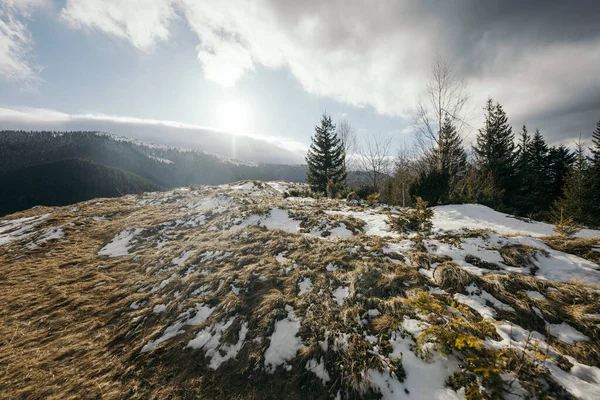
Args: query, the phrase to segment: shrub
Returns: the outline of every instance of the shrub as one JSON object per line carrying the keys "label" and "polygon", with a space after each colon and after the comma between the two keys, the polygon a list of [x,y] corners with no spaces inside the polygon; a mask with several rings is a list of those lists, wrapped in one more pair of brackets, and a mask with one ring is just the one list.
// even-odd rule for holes
{"label": "shrub", "polygon": [[315,193],[310,191],[310,190],[305,189],[299,190],[301,189],[290,189],[289,191],[284,193],[284,198],[291,197],[315,197]]}
{"label": "shrub", "polygon": [[369,205],[374,205],[379,202],[380,194],[378,193],[373,193],[369,195],[368,195],[366,200]]}
{"label": "shrub", "polygon": [[415,353],[424,359],[429,359],[433,355],[432,348],[443,354],[451,354],[458,358],[461,366],[460,371],[449,377],[446,383],[454,390],[464,389],[466,398],[470,400],[503,398],[511,387],[506,385],[503,377],[512,376],[514,380],[518,380],[528,398],[540,398],[549,393],[561,395],[549,385],[552,381],[545,363],[548,358],[547,350],[540,348],[540,343],[532,339],[531,332],[527,338],[524,349],[497,349],[484,345],[487,339],[500,339],[493,323],[484,319],[473,319],[469,307],[452,302],[451,306],[458,312],[451,312],[441,301],[427,293],[421,291],[405,301],[418,309],[420,313],[429,316],[427,327],[416,338]]}
{"label": "shrub", "polygon": [[354,191],[358,197],[359,196],[361,199],[365,199],[370,195],[376,192],[371,186],[359,186],[354,188]]}
{"label": "shrub", "polygon": [[402,233],[413,232],[421,232],[427,234],[431,233],[433,225],[432,223],[433,209],[428,208],[428,203],[418,196],[416,199],[415,208],[404,211],[397,217],[392,219],[392,224],[396,230]]}
{"label": "shrub", "polygon": [[351,203],[356,204],[360,202],[360,197],[353,191],[347,194],[346,201]]}
{"label": "shrub", "polygon": [[327,181],[326,192],[327,196],[330,198],[339,198],[342,196],[344,189],[343,184],[339,182],[335,182],[330,179]]}

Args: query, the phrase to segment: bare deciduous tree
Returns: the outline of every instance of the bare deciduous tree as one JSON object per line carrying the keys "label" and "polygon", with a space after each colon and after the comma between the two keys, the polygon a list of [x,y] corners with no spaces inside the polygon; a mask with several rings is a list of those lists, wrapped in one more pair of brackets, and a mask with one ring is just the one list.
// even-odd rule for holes
{"label": "bare deciduous tree", "polygon": [[418,176],[419,167],[415,153],[406,146],[402,146],[398,152],[394,165],[393,188],[394,188],[393,199],[394,203],[401,205],[402,207],[406,207],[412,204],[409,191],[411,186]]}
{"label": "bare deciduous tree", "polygon": [[346,159],[346,169],[349,170],[353,169],[354,166],[353,157],[357,149],[357,141],[355,128],[346,120],[343,120],[338,123],[336,132],[338,137],[341,141],[345,151]]}
{"label": "bare deciduous tree", "polygon": [[361,147],[357,161],[359,171],[364,174],[368,181],[368,184],[375,190],[380,190],[385,179],[388,177],[392,170],[393,161],[390,154],[391,150],[392,137],[388,135],[382,135],[378,136],[373,136],[365,140],[365,144]]}
{"label": "bare deciduous tree", "polygon": [[469,111],[467,104],[470,97],[466,85],[462,79],[456,76],[449,64],[440,57],[433,61],[429,80],[424,93],[418,101],[414,125],[417,136],[417,143],[423,152],[430,152],[440,147],[438,142],[440,131],[446,115],[452,119],[452,123],[460,135],[467,124]]}

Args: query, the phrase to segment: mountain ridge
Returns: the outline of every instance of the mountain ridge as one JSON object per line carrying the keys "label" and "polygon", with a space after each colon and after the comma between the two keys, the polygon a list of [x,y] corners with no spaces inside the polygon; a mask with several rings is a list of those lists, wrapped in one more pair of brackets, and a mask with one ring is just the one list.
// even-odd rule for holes
{"label": "mountain ridge", "polygon": [[[83,159],[131,173],[141,177],[164,189],[168,189],[196,184],[220,184],[232,182],[242,179],[262,179],[271,180],[304,181],[306,172],[306,165],[257,164],[234,160],[229,158],[192,149],[182,149],[149,143],[105,133],[95,132],[13,131],[0,131],[0,173],[6,173],[49,162],[67,159]],[[19,203],[17,191],[6,188],[5,196],[7,202],[15,204]]]}

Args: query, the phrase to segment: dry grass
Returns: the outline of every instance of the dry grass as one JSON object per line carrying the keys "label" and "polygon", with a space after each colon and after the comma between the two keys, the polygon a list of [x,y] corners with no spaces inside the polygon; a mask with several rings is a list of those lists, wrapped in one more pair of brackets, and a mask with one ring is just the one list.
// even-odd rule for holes
{"label": "dry grass", "polygon": [[[75,246],[65,244],[47,245],[17,260],[13,255],[16,251],[5,251],[0,256],[0,280],[4,289],[0,292],[1,313],[0,336],[0,397],[5,398],[121,398],[125,392],[135,396],[136,382],[123,382],[117,377],[126,371],[128,353],[123,351],[123,344],[111,343],[115,334],[121,328],[115,316],[121,313],[124,305],[120,298],[129,294],[121,289],[142,277],[131,263],[98,264],[95,255],[99,247],[111,233],[91,227],[83,236],[71,231],[66,233]],[[93,287],[97,281],[106,281],[105,286]],[[52,246],[52,253],[46,250]]]}
{"label": "dry grass", "polygon": [[450,262],[446,262],[435,269],[433,277],[434,276],[435,281],[442,289],[453,292],[462,292],[465,288],[468,285],[474,281],[475,277],[467,271]]}
{"label": "dry grass", "polygon": [[600,265],[600,238],[574,238],[554,237],[546,238],[546,243],[553,249],[568,253],[573,254]]}
{"label": "dry grass", "polygon": [[[436,327],[456,321],[452,310],[459,310],[463,328],[482,326],[481,317],[466,306],[456,305],[453,296],[473,282],[516,311],[498,311],[498,317],[541,332],[545,322],[534,312],[534,306],[548,322],[565,321],[591,338],[591,342],[570,346],[550,337],[551,344],[563,353],[593,365],[600,365],[600,333],[596,322],[585,315],[599,312],[600,296],[597,288],[578,282],[557,284],[518,274],[490,273],[480,277],[469,273],[443,256],[430,255],[421,239],[414,238],[414,249],[401,255],[383,253],[390,240],[361,234],[364,223],[345,216],[319,213],[314,210],[341,209],[341,202],[321,198],[309,206],[300,202],[284,203],[289,214],[302,221],[303,233],[321,225],[323,234],[342,223],[356,235],[348,239],[332,240],[250,226],[240,231],[224,229],[251,215],[264,215],[284,201],[279,194],[268,194],[278,201],[229,193],[237,212],[182,208],[180,200],[195,196],[201,201],[224,193],[220,189],[200,187],[194,193],[176,192],[168,196],[154,195],[143,196],[152,204],[139,207],[133,197],[81,203],[75,213],[70,208],[30,210],[15,217],[54,212],[36,228],[39,233],[51,226],[63,226],[65,237],[30,249],[23,246],[30,238],[0,247],[0,398],[42,399],[97,398],[225,398],[248,399],[289,398],[330,398],[343,389],[344,398],[376,397],[367,378],[367,369],[390,370],[401,380],[404,376],[402,358],[390,359],[392,332],[398,332],[405,317],[423,319]],[[272,375],[264,370],[264,355],[277,322],[288,317],[287,305],[302,319],[300,334],[305,347],[289,362],[291,369],[278,368]],[[222,333],[220,344],[232,344],[238,341],[242,324],[248,324],[248,335],[236,359],[225,362],[216,371],[209,368],[210,356],[185,346],[199,331],[234,317],[232,325]],[[215,309],[207,320],[196,326],[182,326],[183,332],[146,353],[140,353],[141,347],[156,339],[183,314],[191,318],[198,303]],[[110,258],[97,256],[97,252],[118,233],[129,227],[145,228],[135,240],[130,256]],[[508,265],[526,266],[536,254],[527,248],[506,248],[500,251]],[[322,360],[332,379],[327,385],[306,368],[310,360]],[[417,271],[421,268],[431,271],[433,263],[442,263],[432,272],[436,283],[449,294],[432,296],[426,292],[433,282]],[[338,287],[348,288],[349,296],[339,305],[331,294]],[[309,278],[313,288],[299,296],[299,284]],[[190,256],[182,266],[171,261],[190,249]],[[524,293],[529,290],[540,291],[546,299],[531,299]],[[167,305],[163,313],[152,313],[154,305]],[[494,333],[486,332],[481,338],[497,339]],[[443,241],[461,243],[449,234]],[[203,224],[188,227],[201,216]],[[131,307],[133,302],[143,305],[138,310]],[[155,246],[164,239],[164,247]]]}

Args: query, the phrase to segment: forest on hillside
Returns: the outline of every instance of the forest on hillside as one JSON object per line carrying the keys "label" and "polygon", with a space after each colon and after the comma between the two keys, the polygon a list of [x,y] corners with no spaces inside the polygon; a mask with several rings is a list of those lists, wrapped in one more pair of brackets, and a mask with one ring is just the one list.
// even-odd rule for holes
{"label": "forest on hillside", "polygon": [[[248,163],[198,151],[173,148],[155,145],[97,132],[65,132],[43,131],[36,132],[16,131],[0,131],[0,174],[4,183],[0,200],[0,214],[17,211],[36,205],[63,205],[96,197],[114,197],[122,194],[187,186],[193,184],[221,184],[246,179],[269,180],[304,181],[306,165],[285,165]],[[34,185],[45,168],[47,176],[52,176],[54,185]],[[75,179],[72,169],[74,162],[76,158],[77,172],[88,171],[90,175],[81,174]],[[66,186],[72,192],[81,194],[73,197],[64,193]],[[83,159],[92,163],[82,163]],[[102,176],[98,181],[98,174]]]}
{"label": "forest on hillside", "polygon": [[126,194],[159,191],[161,187],[135,174],[82,159],[65,159],[39,164],[12,171],[0,173],[0,215],[4,215],[30,208],[36,205],[62,205],[71,204],[90,199],[105,197],[118,197]]}
{"label": "forest on hillside", "polygon": [[[383,135],[369,137],[362,145],[358,145],[354,128],[346,121],[342,120],[336,125],[326,113],[317,126],[306,158],[308,165],[307,180],[313,190],[334,197],[349,195],[375,199],[392,205],[411,206],[420,198],[432,206],[455,203],[479,203],[517,216],[554,222],[558,220],[594,227],[600,226],[600,121],[589,129],[593,139],[588,143],[580,139],[570,147],[565,144],[549,145],[541,132],[537,128],[533,133],[524,125],[517,134],[510,123],[509,117],[501,104],[489,97],[483,108],[483,123],[478,127],[475,142],[467,145],[464,139],[466,128],[476,129],[466,121],[470,95],[462,80],[458,79],[445,61],[438,59],[433,64],[428,85],[415,110],[414,130],[416,135],[415,146],[411,148],[401,148],[394,155],[391,137]],[[353,170],[362,178],[359,185],[348,185],[347,172]]]}

